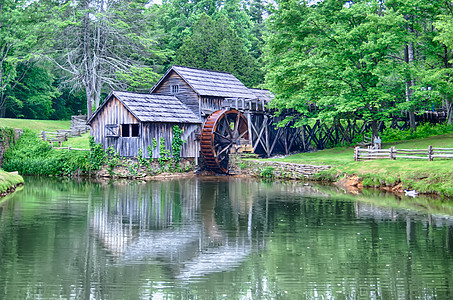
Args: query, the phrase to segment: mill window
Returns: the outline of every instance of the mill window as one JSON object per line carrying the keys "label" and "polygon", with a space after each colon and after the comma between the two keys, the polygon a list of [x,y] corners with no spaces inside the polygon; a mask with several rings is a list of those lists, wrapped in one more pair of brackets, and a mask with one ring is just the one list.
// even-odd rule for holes
{"label": "mill window", "polygon": [[171,93],[173,94],[177,94],[179,91],[179,85],[171,85]]}
{"label": "mill window", "polygon": [[139,135],[139,124],[122,124],[121,127],[121,136],[124,137],[138,137]]}

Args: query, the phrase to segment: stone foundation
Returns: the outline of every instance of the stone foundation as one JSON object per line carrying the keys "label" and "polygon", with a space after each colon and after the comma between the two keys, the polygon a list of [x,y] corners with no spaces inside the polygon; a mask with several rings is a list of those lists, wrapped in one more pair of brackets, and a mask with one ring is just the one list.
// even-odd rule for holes
{"label": "stone foundation", "polygon": [[289,163],[281,162],[246,159],[243,158],[239,155],[230,155],[229,162],[229,175],[247,175],[257,177],[266,177],[270,178],[294,180],[308,179],[312,179],[315,174],[330,168],[330,166],[324,165],[318,165],[320,166],[313,165]]}

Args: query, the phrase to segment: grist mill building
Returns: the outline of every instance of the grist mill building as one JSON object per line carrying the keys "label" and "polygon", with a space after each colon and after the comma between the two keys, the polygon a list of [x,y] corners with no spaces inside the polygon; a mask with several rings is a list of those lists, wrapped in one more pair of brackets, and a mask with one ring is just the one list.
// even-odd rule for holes
{"label": "grist mill building", "polygon": [[172,66],[148,94],[117,91],[112,91],[102,104],[88,120],[95,142],[103,144],[104,150],[111,146],[123,157],[137,157],[140,148],[146,158],[159,158],[159,146],[149,154],[148,145],[153,145],[153,138],[159,142],[162,136],[165,141],[166,148],[170,150],[173,136],[173,126],[178,125],[183,131],[182,138],[185,142],[182,147],[181,157],[198,160],[200,154],[209,168],[220,173],[227,173],[228,153],[234,148],[247,143],[256,152],[270,153],[274,150],[276,142],[272,140],[272,128],[268,128],[268,119],[265,106],[272,98],[269,91],[248,88],[232,74],[221,72],[178,66]]}

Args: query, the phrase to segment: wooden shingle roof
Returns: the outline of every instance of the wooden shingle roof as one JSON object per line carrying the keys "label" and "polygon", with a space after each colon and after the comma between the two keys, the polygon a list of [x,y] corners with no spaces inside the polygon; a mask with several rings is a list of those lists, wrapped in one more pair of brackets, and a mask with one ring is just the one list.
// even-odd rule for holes
{"label": "wooden shingle roof", "polygon": [[267,102],[271,101],[274,97],[272,93],[268,90],[260,89],[248,89],[255,94],[256,98],[261,99],[259,100],[264,100]]}
{"label": "wooden shingle roof", "polygon": [[108,100],[113,96],[119,100],[140,122],[178,123],[193,123],[191,124],[201,123],[201,120],[185,105],[175,97],[170,95],[144,94],[119,91],[112,91],[106,100],[90,118],[87,123],[90,123],[99,110],[103,107]]}
{"label": "wooden shingle roof", "polygon": [[153,88],[151,93],[161,84],[170,73],[172,71],[176,72],[199,96],[206,96],[230,98],[241,98],[254,99],[256,98],[255,94],[251,91],[238,79],[233,75],[229,73],[178,66],[172,66]]}

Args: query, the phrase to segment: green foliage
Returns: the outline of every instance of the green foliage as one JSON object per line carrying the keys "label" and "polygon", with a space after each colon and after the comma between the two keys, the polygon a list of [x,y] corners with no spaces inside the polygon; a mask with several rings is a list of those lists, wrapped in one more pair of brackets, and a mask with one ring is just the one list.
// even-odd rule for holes
{"label": "green foliage", "polygon": [[176,165],[178,165],[180,161],[181,148],[184,142],[182,139],[182,130],[178,125],[174,125],[176,126],[173,126],[173,132],[172,147],[173,159]]}
{"label": "green foliage", "polygon": [[26,64],[19,64],[17,67],[19,73],[23,75],[19,82],[18,80],[14,87],[8,94],[8,98],[6,102],[6,109],[5,116],[10,117],[15,117],[31,119],[49,119],[55,111],[53,107],[53,102],[60,94],[59,90],[53,85],[54,77],[50,72],[49,68],[42,67],[35,63],[35,64],[28,63]]}
{"label": "green foliage", "polygon": [[49,143],[41,140],[31,130],[24,130],[24,132],[15,145],[7,150],[4,155],[4,169],[8,171],[17,171],[23,175],[55,175],[59,176],[70,175],[75,175],[81,172],[87,172],[91,169],[90,155],[83,151],[64,151],[52,149]]}
{"label": "green foliage", "polygon": [[232,28],[229,20],[226,16],[222,15],[216,20],[205,14],[202,14],[198,20],[194,25],[192,35],[185,37],[182,46],[176,51],[176,63],[182,65],[199,68],[223,71],[231,73],[237,77],[247,86],[253,87],[258,85],[262,80],[261,72],[257,61],[248,51],[244,44],[243,40],[237,35],[236,31]]}
{"label": "green foliage", "polygon": [[96,144],[93,136],[90,136],[89,145],[90,143],[90,160],[91,168],[92,170],[96,170],[100,169],[101,166],[104,165],[107,155],[106,153],[103,149],[102,144]]}
{"label": "green foliage", "polygon": [[[349,6],[329,1],[320,1],[313,5],[307,6],[305,2],[291,0],[279,2],[279,7],[270,18],[269,23],[271,30],[267,38],[266,59],[268,72],[266,77],[267,83],[277,96],[272,106],[279,109],[295,109],[302,116],[309,116],[327,121],[353,116],[367,120],[386,120],[395,109],[390,105],[399,99],[394,91],[389,90],[387,83],[399,78],[398,67],[390,58],[391,54],[398,52],[404,40],[400,29],[405,19],[391,10],[383,12],[379,1],[359,1]],[[320,110],[315,111],[309,110],[309,105],[315,103]],[[303,118],[298,120],[298,126],[304,122]]]}
{"label": "green foliage", "polygon": [[158,162],[162,169],[167,163],[167,162],[171,160],[171,154],[169,149],[166,149],[165,140],[162,136],[160,139],[159,154]]}
{"label": "green foliage", "polygon": [[268,166],[264,168],[263,168],[260,173],[260,177],[266,178],[268,179],[273,178],[274,174],[273,175],[274,168],[272,167]]}
{"label": "green foliage", "polygon": [[120,158],[119,154],[115,152],[115,149],[111,146],[110,145],[107,149],[106,154],[107,152],[107,170],[110,176],[114,176],[114,170],[120,163]]}
{"label": "green foliage", "polygon": [[90,171],[99,169],[105,162],[106,154],[103,150],[101,144],[95,144],[93,139],[90,140],[91,150],[89,154],[85,151],[71,151],[56,149],[52,149],[51,145],[47,142],[40,140],[35,133],[29,130],[24,130],[24,132],[15,145],[7,150],[4,155],[4,162],[3,166],[6,171],[17,171],[23,175],[71,176],[76,175],[90,172]]}
{"label": "green foliage", "polygon": [[453,125],[443,124],[438,124],[434,125],[427,123],[418,126],[416,131],[412,131],[409,129],[403,130],[388,128],[384,129],[383,134],[382,132],[381,137],[382,141],[387,143],[391,142],[407,140],[425,138],[431,136],[446,134],[453,132]]}
{"label": "green foliage", "polygon": [[147,159],[143,157],[143,152],[142,148],[138,148],[138,153],[137,157],[138,163],[142,166],[146,166],[148,164],[148,160],[145,160]]}
{"label": "green foliage", "polygon": [[13,128],[5,127],[0,127],[0,142],[6,143],[8,143],[10,147],[14,145],[15,143],[15,131]]}
{"label": "green foliage", "polygon": [[156,149],[157,147],[157,141],[155,137],[154,136],[152,140],[153,146],[152,144],[152,149]]}
{"label": "green foliage", "polygon": [[[19,175],[8,173],[2,170],[0,170],[0,193],[2,193],[13,187],[24,183],[24,179]],[[1,199],[0,202],[1,204]]]}

